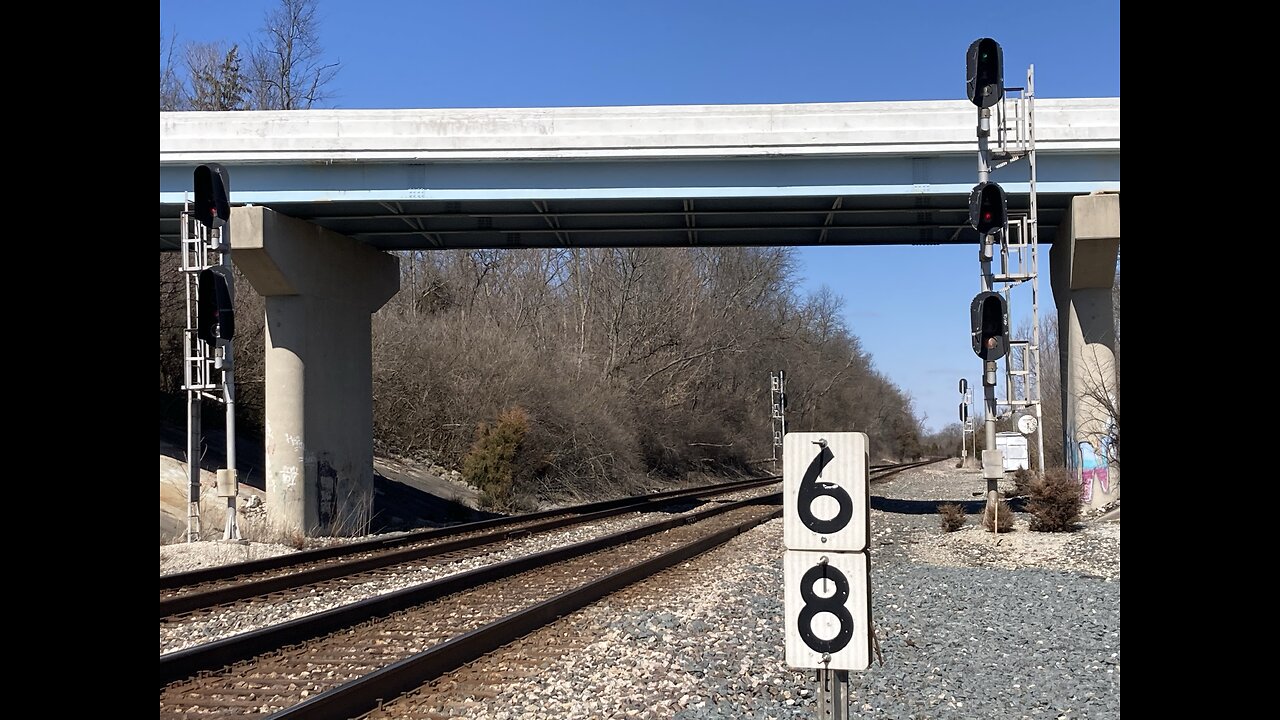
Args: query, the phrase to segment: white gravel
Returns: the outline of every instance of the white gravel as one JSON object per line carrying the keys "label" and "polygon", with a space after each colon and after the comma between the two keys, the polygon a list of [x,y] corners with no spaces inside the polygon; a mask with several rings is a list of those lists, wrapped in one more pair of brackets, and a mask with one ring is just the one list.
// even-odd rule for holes
{"label": "white gravel", "polygon": [[168,575],[211,567],[244,562],[298,552],[295,548],[282,545],[252,542],[201,541],[190,543],[177,543],[160,546],[160,575]]}

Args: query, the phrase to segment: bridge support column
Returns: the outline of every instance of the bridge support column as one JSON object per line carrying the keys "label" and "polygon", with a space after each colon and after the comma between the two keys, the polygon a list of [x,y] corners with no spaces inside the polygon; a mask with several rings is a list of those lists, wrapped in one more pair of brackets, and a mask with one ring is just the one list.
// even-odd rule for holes
{"label": "bridge support column", "polygon": [[283,535],[354,535],[367,533],[373,505],[371,317],[399,288],[398,259],[311,223],[258,207],[234,208],[231,221],[234,262],[266,302],[265,373],[265,469],[268,516],[274,529]]}
{"label": "bridge support column", "polygon": [[1111,409],[1119,407],[1115,359],[1114,303],[1112,295],[1120,236],[1120,195],[1112,193],[1074,197],[1050,252],[1052,287],[1058,310],[1061,390],[1065,452],[1069,472],[1082,483],[1082,503],[1095,509],[1119,498],[1119,467],[1112,450],[1110,432],[1117,420]]}

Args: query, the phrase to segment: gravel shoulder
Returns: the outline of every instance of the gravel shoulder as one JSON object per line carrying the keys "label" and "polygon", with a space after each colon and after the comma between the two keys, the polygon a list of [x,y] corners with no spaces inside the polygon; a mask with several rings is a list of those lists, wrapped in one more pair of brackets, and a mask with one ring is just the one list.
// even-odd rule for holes
{"label": "gravel shoulder", "polygon": [[[1030,532],[1029,514],[1016,512],[1012,532],[993,534],[981,527],[979,514],[970,514],[964,527],[954,532],[943,533],[936,513],[916,515],[872,510],[871,514],[874,559],[904,556],[908,562],[946,567],[1062,570],[1102,579],[1119,580],[1120,562],[1120,522],[1094,522],[1087,515],[1073,533]],[[906,472],[882,486],[872,486],[872,494],[900,500],[945,500],[957,502],[981,501],[985,485],[978,471],[952,468],[949,461],[937,465]],[[1000,492],[1012,491],[1013,481],[1000,481]]]}

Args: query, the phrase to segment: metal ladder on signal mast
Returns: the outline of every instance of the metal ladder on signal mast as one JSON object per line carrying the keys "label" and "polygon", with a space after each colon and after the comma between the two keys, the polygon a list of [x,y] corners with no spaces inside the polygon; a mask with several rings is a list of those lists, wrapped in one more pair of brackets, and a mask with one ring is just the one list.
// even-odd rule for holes
{"label": "metal ladder on signal mast", "polygon": [[1038,447],[1037,464],[1040,472],[1044,472],[1044,444],[1041,394],[1039,301],[1038,206],[1036,187],[1037,170],[1035,140],[1034,87],[1034,65],[1028,68],[1026,88],[1005,88],[1018,94],[1010,101],[1009,97],[998,104],[995,127],[997,148],[991,155],[996,169],[1026,158],[1029,166],[1029,203],[1027,212],[1009,212],[1006,232],[1001,233],[1000,268],[993,278],[993,287],[1001,286],[1008,307],[1012,308],[1012,289],[1024,285],[1030,287],[1031,307],[1030,338],[1010,338],[1010,347],[1005,359],[1005,397],[999,400],[1006,410],[1000,415],[1005,418],[1016,410],[1024,410],[1034,417]]}
{"label": "metal ladder on signal mast", "polygon": [[209,346],[197,336],[198,283],[200,272],[209,267],[209,230],[196,220],[184,204],[180,223],[181,229],[180,244],[182,255],[180,271],[184,277],[186,308],[186,324],[184,332],[184,378],[183,389],[187,394],[190,426],[187,453],[189,480],[187,528],[186,542],[201,540],[200,497],[200,467],[202,453],[200,443],[201,398],[219,400],[220,396],[215,393],[222,387],[215,379],[214,357],[209,353]]}

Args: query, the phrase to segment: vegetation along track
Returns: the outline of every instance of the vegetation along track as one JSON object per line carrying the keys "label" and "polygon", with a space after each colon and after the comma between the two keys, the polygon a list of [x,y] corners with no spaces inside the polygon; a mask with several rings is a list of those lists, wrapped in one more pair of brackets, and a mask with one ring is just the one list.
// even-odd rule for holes
{"label": "vegetation along track", "polygon": [[[212,716],[275,713],[272,717],[338,717],[361,714],[375,707],[381,699],[394,697],[614,591],[718,545],[768,519],[779,516],[780,493],[728,503],[609,536],[483,568],[277,626],[161,657],[161,717]],[[900,465],[872,479],[877,481],[908,467]]]}

